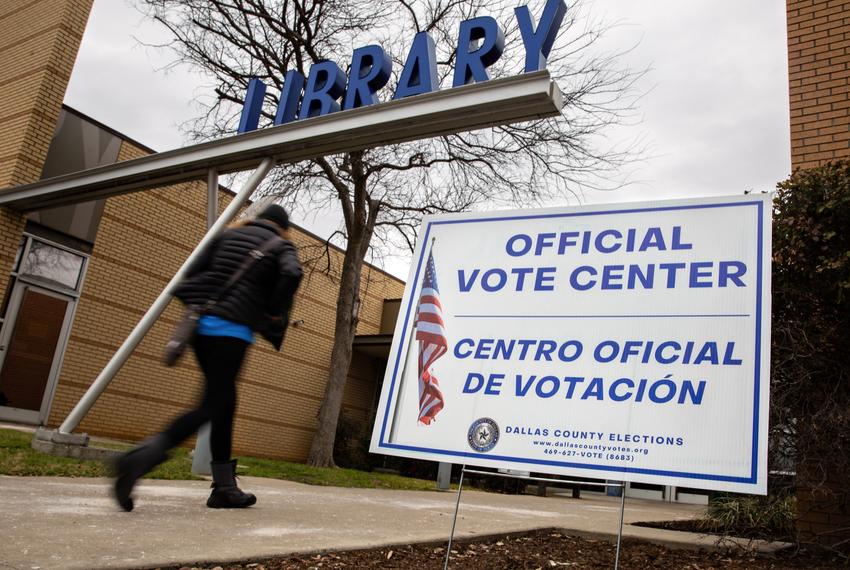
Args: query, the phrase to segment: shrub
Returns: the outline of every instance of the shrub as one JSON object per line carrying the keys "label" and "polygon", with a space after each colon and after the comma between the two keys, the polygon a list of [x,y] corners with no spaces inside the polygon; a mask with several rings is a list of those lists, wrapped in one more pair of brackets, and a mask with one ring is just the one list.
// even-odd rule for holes
{"label": "shrub", "polygon": [[352,418],[345,413],[341,413],[337,424],[336,437],[334,444],[334,461],[340,467],[369,471],[374,467],[375,457],[370,455],[368,451],[370,442],[371,434],[370,426],[365,421]]}
{"label": "shrub", "polygon": [[773,295],[771,427],[771,468],[777,471],[806,470],[806,485],[823,483],[829,475],[850,472],[850,367],[846,367],[846,355],[850,340],[850,161],[838,161],[815,169],[797,171],[786,181],[779,184],[774,202],[773,247]]}
{"label": "shrub", "polygon": [[372,425],[363,419],[354,418],[343,412],[339,417],[334,448],[334,461],[340,467],[369,471],[379,468],[394,471],[403,476],[415,478],[436,480],[438,463],[432,461],[420,460],[389,456],[369,453]]}
{"label": "shrub", "polygon": [[[850,161],[843,160],[810,170],[798,170],[786,181],[779,184],[774,202],[773,245],[773,296],[770,430],[770,468],[775,472],[795,472],[801,519],[805,519],[808,511],[828,511],[846,518],[850,502],[847,475],[850,470],[850,368],[846,364],[846,355],[850,342]],[[825,545],[850,544],[850,530],[837,528],[813,535],[803,524],[801,539],[818,541]]]}
{"label": "shrub", "polygon": [[710,502],[705,517],[698,521],[698,527],[707,532],[727,534],[749,538],[763,538],[792,540],[794,535],[795,513],[795,502],[793,496],[751,496],[745,497],[735,496],[719,497]]}

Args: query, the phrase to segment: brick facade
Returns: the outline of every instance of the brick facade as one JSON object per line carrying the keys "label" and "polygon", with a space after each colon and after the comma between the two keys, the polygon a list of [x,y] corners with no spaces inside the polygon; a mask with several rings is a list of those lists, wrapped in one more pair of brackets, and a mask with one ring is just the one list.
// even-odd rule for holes
{"label": "brick facade", "polygon": [[794,168],[809,168],[824,164],[834,159],[850,156],[850,44],[850,1],[828,0],[787,0],[789,77],[792,161]]}
{"label": "brick facade", "polygon": [[[813,168],[837,159],[850,158],[850,1],[828,0],[787,0],[787,9],[792,168]],[[797,486],[798,530],[802,541],[835,544],[850,539],[850,477],[845,473],[824,473],[804,465],[797,465]]]}
{"label": "brick facade", "polygon": [[818,466],[799,466],[798,471],[796,496],[798,513],[797,526],[800,540],[804,542],[814,542],[827,545],[835,545],[850,540],[850,492],[847,474],[829,473],[825,475]]}
{"label": "brick facade", "polygon": [[[61,422],[200,239],[205,231],[206,187],[202,182],[109,198],[106,205],[77,311],[50,417],[53,426]],[[308,265],[304,281],[296,299],[292,320],[303,319],[305,324],[290,329],[280,355],[262,340],[251,349],[243,369],[234,435],[234,452],[300,461],[306,458],[315,428],[316,416],[323,396],[332,346],[338,281]],[[172,303],[80,425],[79,431],[127,439],[139,439],[162,428],[169,419],[194,405],[201,386],[201,376],[191,356],[170,370],[158,362],[163,347],[180,314],[180,304]],[[370,357],[358,356],[352,362],[342,412],[358,420],[368,420],[382,367]],[[364,271],[358,334],[378,334],[384,298],[401,297],[404,284],[382,272],[369,268]],[[291,238],[302,252],[322,245],[315,237],[294,227]],[[146,152],[125,142],[119,155],[119,161],[140,156]],[[226,206],[232,195],[220,192],[220,209]],[[331,250],[337,268],[341,266],[341,252]]]}
{"label": "brick facade", "polygon": [[[0,188],[37,181],[48,149],[93,0],[2,0],[0,7],[0,110]],[[19,213],[0,207],[0,275],[9,273],[18,247],[25,220]],[[0,298],[5,295],[8,280],[0,278]]]}
{"label": "brick facade", "polygon": [[[59,425],[205,233],[206,185],[200,182],[112,197],[106,201],[75,316],[47,424]],[[0,169],[0,188],[39,180],[93,0],[5,0],[0,3]],[[309,266],[291,318],[304,320],[304,325],[290,329],[281,355],[260,339],[250,351],[243,370],[234,436],[234,452],[295,460],[306,459],[326,383],[333,336],[338,280]],[[83,421],[78,429],[93,434],[136,440],[162,428],[170,418],[194,405],[203,380],[190,354],[176,368],[164,368],[159,362],[163,345],[180,315],[179,303],[172,303]],[[369,421],[383,363],[364,355],[354,354],[342,412],[353,419]],[[364,268],[358,334],[378,334],[384,299],[401,297],[403,283],[371,267]],[[15,211],[0,209],[0,295],[8,285],[8,275],[24,229],[25,218]],[[320,239],[295,227],[292,238],[302,253],[323,247]],[[150,152],[124,139],[118,161],[140,157]],[[335,267],[341,267],[341,253],[335,249],[329,253]],[[219,200],[222,211],[233,195],[221,191]]]}

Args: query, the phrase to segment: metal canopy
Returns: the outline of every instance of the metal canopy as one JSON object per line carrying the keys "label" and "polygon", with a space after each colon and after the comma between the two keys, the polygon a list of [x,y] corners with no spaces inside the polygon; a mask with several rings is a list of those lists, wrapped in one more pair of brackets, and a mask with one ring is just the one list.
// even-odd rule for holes
{"label": "metal canopy", "polygon": [[45,180],[35,183],[0,190],[0,205],[26,212],[205,178],[210,168],[225,173],[255,168],[265,157],[285,163],[338,153],[557,115],[563,106],[562,94],[546,70],[483,82],[294,122],[148,156]]}

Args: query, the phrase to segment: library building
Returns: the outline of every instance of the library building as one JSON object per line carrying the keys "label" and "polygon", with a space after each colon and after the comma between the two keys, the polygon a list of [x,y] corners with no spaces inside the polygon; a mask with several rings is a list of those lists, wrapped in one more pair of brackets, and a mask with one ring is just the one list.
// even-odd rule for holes
{"label": "library building", "polygon": [[[208,186],[204,180],[45,209],[0,208],[0,319],[0,421],[54,427],[61,424],[205,234],[207,228]],[[0,10],[0,190],[151,154],[152,150],[62,103],[93,0],[8,0]],[[326,271],[327,258],[320,268],[305,262],[305,275],[291,315],[292,322],[281,353],[259,340],[251,350],[242,371],[234,435],[234,453],[299,461],[306,460],[328,377],[338,291],[338,276]],[[162,350],[181,314],[181,304],[174,299],[75,431],[125,440],[139,440],[161,429],[177,414],[194,406],[202,385],[201,373],[191,356],[170,369],[161,364]],[[357,314],[357,335],[341,415],[354,422],[372,422],[403,282],[377,268],[367,265],[363,270]],[[291,238],[300,251],[324,247],[324,240],[294,225]],[[220,213],[234,194],[221,188],[215,202]],[[342,267],[342,251],[330,248],[331,268]]]}

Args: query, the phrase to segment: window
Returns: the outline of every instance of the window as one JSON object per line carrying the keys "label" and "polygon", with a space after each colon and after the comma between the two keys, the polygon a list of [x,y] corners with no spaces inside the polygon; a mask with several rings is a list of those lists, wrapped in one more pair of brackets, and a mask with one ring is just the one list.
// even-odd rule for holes
{"label": "window", "polygon": [[19,270],[19,275],[33,277],[53,283],[69,289],[76,290],[78,286],[83,267],[84,257],[33,239]]}

